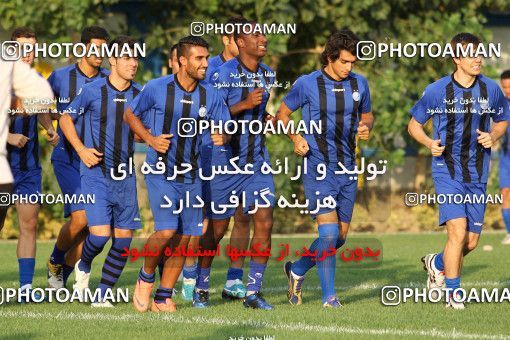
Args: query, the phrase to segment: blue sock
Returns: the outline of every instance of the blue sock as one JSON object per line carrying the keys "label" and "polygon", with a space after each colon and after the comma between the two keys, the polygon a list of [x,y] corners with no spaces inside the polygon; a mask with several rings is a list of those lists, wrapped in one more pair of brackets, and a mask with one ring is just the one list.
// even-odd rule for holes
{"label": "blue sock", "polygon": [[102,274],[99,286],[98,287],[100,290],[100,296],[104,297],[105,292],[109,289],[112,289],[117,282],[126,264],[128,258],[120,255],[124,252],[124,248],[129,248],[132,240],[132,238],[113,238],[111,247],[105,260],[102,270]]}
{"label": "blue sock", "polygon": [[64,264],[63,267],[63,276],[64,286],[66,286],[67,282],[68,279],[72,272],[73,272],[74,268],[74,267],[69,266],[66,264]]}
{"label": "blue sock", "polygon": [[[447,291],[450,296],[452,296],[455,290],[456,289],[460,288],[460,275],[459,277],[453,278],[445,278],[445,281],[446,289],[451,289]],[[458,294],[461,294],[459,290]]]}
{"label": "blue sock", "polygon": [[243,276],[243,269],[230,267],[229,268],[227,272],[227,280],[241,280],[242,282]]}
{"label": "blue sock", "polygon": [[79,265],[79,269],[88,273],[90,273],[91,268],[91,264],[93,260],[103,249],[106,243],[108,242],[109,238],[108,236],[97,236],[90,233],[85,240],[83,247],[81,258]]}
{"label": "blue sock", "polygon": [[32,285],[35,268],[35,258],[20,258],[18,259],[19,269],[19,276],[20,288],[28,284]]}
{"label": "blue sock", "polygon": [[[293,263],[291,269],[293,273],[299,276],[302,276],[316,264],[316,262],[313,258],[309,257],[301,257],[300,259]],[[338,237],[337,241],[335,245],[335,249],[339,249],[341,247],[345,244],[346,240]],[[317,245],[320,239],[316,239],[312,244],[309,249],[312,253],[317,249]]]}
{"label": "blue sock", "polygon": [[196,263],[191,266],[186,266],[186,264],[183,268],[183,278],[186,279],[197,279],[197,263]]}
{"label": "blue sock", "polygon": [[142,267],[139,272],[138,278],[143,281],[149,283],[154,283],[155,281],[155,274],[149,274],[145,272],[143,267]]}
{"label": "blue sock", "polygon": [[167,298],[172,298],[173,289],[171,288],[167,288],[160,286],[159,286],[155,293],[154,300],[157,303],[163,303],[165,302]]}
{"label": "blue sock", "polygon": [[252,261],[250,261],[250,268],[248,276],[249,281],[247,285],[247,291],[259,292],[261,289],[263,279],[265,270],[266,268],[266,264],[262,264]]}
{"label": "blue sock", "polygon": [[507,233],[510,234],[510,209],[502,209],[502,214],[504,223],[507,230]]}
{"label": "blue sock", "polygon": [[437,270],[438,269],[440,271],[444,271],[444,265],[443,256],[443,252],[437,254],[434,260],[434,264]]}
{"label": "blue sock", "polygon": [[335,295],[335,289],[334,285],[336,266],[336,256],[326,256],[323,260],[319,260],[323,257],[323,252],[328,252],[330,248],[334,248],[337,243],[339,235],[338,224],[334,223],[329,224],[322,224],[318,226],[319,235],[317,247],[317,252],[316,263],[319,277],[322,289],[322,302],[325,303],[328,298]]}
{"label": "blue sock", "polygon": [[205,268],[198,267],[197,272],[198,270],[198,273],[196,285],[196,289],[204,290],[208,290],[210,286],[210,275],[211,267]]}
{"label": "blue sock", "polygon": [[64,264],[64,258],[66,251],[61,250],[55,245],[52,253],[50,256],[50,261],[53,265],[58,264]]}

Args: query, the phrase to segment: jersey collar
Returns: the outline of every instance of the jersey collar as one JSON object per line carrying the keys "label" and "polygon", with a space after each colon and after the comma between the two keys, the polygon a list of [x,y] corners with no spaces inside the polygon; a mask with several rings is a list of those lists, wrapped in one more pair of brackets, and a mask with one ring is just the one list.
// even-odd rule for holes
{"label": "jersey collar", "polygon": [[472,84],[468,87],[465,87],[463,86],[455,80],[454,75],[454,73],[451,74],[451,79],[454,84],[458,87],[462,89],[468,90],[466,89],[472,89],[476,84],[479,80],[479,76],[478,74]]}
{"label": "jersey collar", "polygon": [[75,69],[84,77],[88,79],[92,79],[100,75],[102,71],[102,68],[100,67],[99,66],[98,70],[97,74],[91,77],[89,77],[84,73],[83,72],[80,68],[78,64],[79,63],[75,63]]}
{"label": "jersey collar", "polygon": [[352,72],[349,72],[348,76],[346,78],[339,80],[337,80],[333,78],[326,72],[324,67],[320,69],[323,76],[330,80],[334,82],[341,82],[353,77],[352,74]]}
{"label": "jersey collar", "polygon": [[121,93],[127,92],[130,88],[131,90],[132,84],[134,82],[130,81],[130,85],[124,90],[123,91],[119,90],[110,82],[109,77],[106,77],[106,81],[108,85],[109,86],[114,90]]}

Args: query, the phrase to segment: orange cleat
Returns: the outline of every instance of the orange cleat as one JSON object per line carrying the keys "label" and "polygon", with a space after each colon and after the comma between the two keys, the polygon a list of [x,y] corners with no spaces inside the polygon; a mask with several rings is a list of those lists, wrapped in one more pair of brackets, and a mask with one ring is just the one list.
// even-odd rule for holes
{"label": "orange cleat", "polygon": [[142,280],[138,279],[135,288],[133,298],[133,304],[136,310],[140,312],[146,312],[149,308],[149,303],[150,297],[152,290],[154,284],[146,282]]}
{"label": "orange cleat", "polygon": [[175,312],[176,310],[176,305],[174,301],[170,298],[167,298],[164,303],[157,303],[154,301],[152,302],[151,311],[156,312]]}

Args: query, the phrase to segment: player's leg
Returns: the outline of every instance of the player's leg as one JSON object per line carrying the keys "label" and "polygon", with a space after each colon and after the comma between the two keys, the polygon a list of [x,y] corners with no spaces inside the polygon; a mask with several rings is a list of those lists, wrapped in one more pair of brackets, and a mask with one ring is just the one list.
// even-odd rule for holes
{"label": "player's leg", "polygon": [[[160,285],[156,291],[151,309],[154,312],[173,312],[176,310],[176,306],[172,298],[174,287],[183,268],[186,258],[185,256],[173,256],[167,258],[165,262],[161,278]],[[188,235],[175,234],[171,242],[172,246],[172,250],[181,247],[187,248],[189,244],[190,236]]]}
{"label": "player's leg", "polygon": [[[197,270],[197,278],[195,290],[193,298],[193,306],[197,308],[203,308],[209,306],[209,299],[210,277],[211,268],[214,257],[212,256],[205,256],[200,258],[199,256]],[[209,219],[209,225],[204,235],[201,237],[199,243],[202,250],[215,250],[223,237],[228,227],[230,221],[230,217],[222,219]]]}
{"label": "player's leg", "polygon": [[[272,310],[274,307],[266,302],[262,297],[260,293],[265,271],[266,269],[269,258],[266,256],[252,256],[250,263],[246,297],[244,302],[244,306],[254,308],[266,310]],[[271,236],[273,224],[273,207],[267,208],[260,208],[253,214],[254,231],[250,246],[251,250],[257,245],[262,251],[271,247]]]}
{"label": "player's leg", "polygon": [[23,290],[32,288],[32,284],[35,268],[36,246],[36,241],[37,221],[40,205],[38,204],[24,204],[16,203],[16,207],[18,215],[20,233],[19,235],[17,247],[17,253],[19,268],[19,272],[20,288]]}
{"label": "player's leg", "polygon": [[75,265],[80,259],[82,253],[83,245],[88,234],[88,228],[84,228],[76,237],[75,244],[66,252],[65,256],[65,260],[62,271],[63,275],[63,281],[65,287],[67,285],[68,279],[74,270]]}
{"label": "player's leg", "polygon": [[[186,257],[185,263],[182,272],[183,279],[182,290],[182,296],[184,300],[189,301],[193,301],[193,293],[195,288],[198,275],[198,257]],[[189,242],[188,247],[196,251],[199,246],[201,236],[191,236]],[[203,223],[203,229],[202,234],[205,234],[209,223],[209,219],[204,218]]]}
{"label": "player's leg", "polygon": [[452,299],[454,290],[460,287],[460,283],[461,265],[463,256],[464,248],[466,244],[468,234],[467,229],[467,222],[466,218],[455,218],[457,219],[452,219],[446,222],[447,234],[447,240],[443,255],[444,261],[445,281],[446,287],[449,291],[450,296],[447,296],[447,300],[452,307],[457,308],[462,308],[463,304]]}
{"label": "player's leg", "polygon": [[[50,287],[56,288],[60,288],[64,286],[64,273],[65,254],[75,243],[77,235],[87,226],[87,221],[85,207],[80,203],[75,204],[64,204],[64,216],[71,219],[64,224],[58,235],[57,240],[51,255],[47,262],[48,283]],[[79,169],[79,164],[70,164],[58,161],[53,161],[53,167],[55,176],[63,194],[68,195],[79,195],[82,193],[81,188],[81,181]],[[65,272],[70,272],[68,267]]]}
{"label": "player's leg", "polygon": [[[244,298],[246,294],[246,288],[243,282],[243,268],[245,257],[241,256],[235,260],[231,259],[231,263],[227,273],[227,279],[222,294],[222,298],[227,299],[237,299]],[[230,237],[230,248],[238,250],[245,251],[248,247],[250,240],[250,219],[249,215],[243,213],[242,207],[237,207],[234,217],[234,225]]]}
{"label": "player's leg", "polygon": [[[161,205],[165,196],[172,202],[178,202],[182,194],[176,186],[171,182],[167,181],[165,177],[154,175],[146,175],[145,178],[150,205],[154,220],[154,231],[148,239],[144,247],[158,253],[158,256],[148,256],[144,258],[144,263],[139,272],[135,287],[133,299],[133,304],[136,310],[140,312],[146,312],[149,307],[150,297],[155,280],[155,272],[160,262],[165,248],[169,245],[172,238],[176,233],[179,223],[179,215],[174,213],[171,209],[162,208]],[[176,207],[175,203],[172,207]]]}
{"label": "player's leg", "polygon": [[[505,187],[501,189],[501,193],[503,197],[502,212],[502,216],[504,224],[506,228],[507,234],[505,238],[503,239],[502,244],[506,245],[510,245],[510,187]],[[510,181],[510,177],[506,180]]]}

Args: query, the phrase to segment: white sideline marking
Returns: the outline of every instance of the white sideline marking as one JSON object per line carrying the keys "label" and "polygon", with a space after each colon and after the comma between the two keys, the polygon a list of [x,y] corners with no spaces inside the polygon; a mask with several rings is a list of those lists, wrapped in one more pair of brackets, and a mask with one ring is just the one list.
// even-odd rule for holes
{"label": "white sideline marking", "polygon": [[302,323],[275,323],[248,319],[243,321],[231,320],[218,318],[194,317],[186,317],[177,315],[161,314],[152,313],[147,315],[127,313],[120,315],[97,313],[76,313],[67,311],[56,314],[43,312],[11,311],[0,311],[0,317],[9,318],[28,318],[42,320],[94,320],[124,322],[156,322],[167,321],[175,323],[188,324],[205,324],[217,326],[245,326],[277,330],[301,332],[301,331],[338,334],[376,335],[397,336],[415,336],[449,338],[490,339],[509,339],[510,337],[500,334],[493,335],[485,334],[463,333],[454,329],[450,331],[444,331],[436,329],[424,330],[400,330],[387,328],[385,329],[368,329],[355,327],[311,325]]}
{"label": "white sideline marking", "polygon": [[[398,286],[402,288],[426,288],[426,283],[419,281],[409,282],[397,283],[389,282],[385,284],[375,283],[363,283],[358,285],[352,286],[336,286],[335,289],[340,291],[357,290],[372,290],[381,289],[385,286],[389,285]],[[462,287],[493,287],[506,286],[510,285],[510,281],[475,281],[473,282],[462,282]],[[263,287],[262,290],[264,292],[280,292],[288,290],[288,286],[275,286],[273,287]],[[304,286],[302,290],[307,291],[311,290],[314,291],[321,291],[321,285],[317,285],[315,286]]]}

